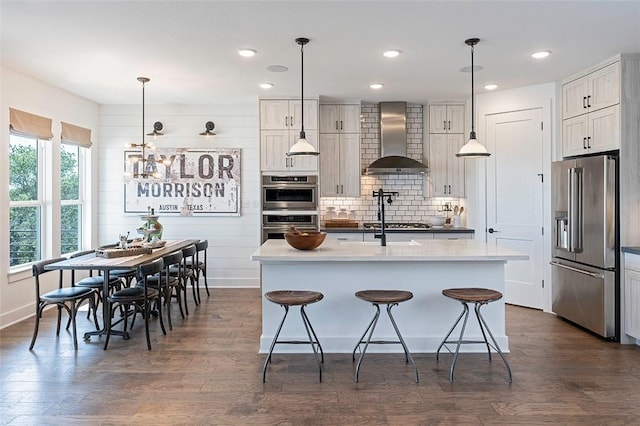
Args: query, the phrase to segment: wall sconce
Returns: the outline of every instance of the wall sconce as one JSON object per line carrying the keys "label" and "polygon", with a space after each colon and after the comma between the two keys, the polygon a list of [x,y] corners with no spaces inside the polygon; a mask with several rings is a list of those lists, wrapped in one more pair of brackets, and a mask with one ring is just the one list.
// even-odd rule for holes
{"label": "wall sconce", "polygon": [[161,133],[162,128],[163,130],[163,126],[162,122],[156,121],[153,126],[153,132],[149,133],[146,134],[149,136],[153,136],[155,139],[155,137],[164,135],[164,133]]}
{"label": "wall sconce", "polygon": [[207,129],[203,132],[199,133],[199,135],[206,136],[212,136],[217,134],[212,130],[216,127],[215,126],[214,122],[210,121],[207,121],[205,124],[205,129]]}

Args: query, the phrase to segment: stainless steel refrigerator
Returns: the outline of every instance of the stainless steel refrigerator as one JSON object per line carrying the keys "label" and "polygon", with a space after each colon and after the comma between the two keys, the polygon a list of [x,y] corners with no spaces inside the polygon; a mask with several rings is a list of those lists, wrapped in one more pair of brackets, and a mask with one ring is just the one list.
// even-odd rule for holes
{"label": "stainless steel refrigerator", "polygon": [[556,314],[606,338],[619,339],[619,261],[617,257],[619,242],[618,229],[617,196],[618,184],[617,157],[610,155],[601,155],[561,161],[552,163],[552,211],[554,218],[552,241],[552,309]]}

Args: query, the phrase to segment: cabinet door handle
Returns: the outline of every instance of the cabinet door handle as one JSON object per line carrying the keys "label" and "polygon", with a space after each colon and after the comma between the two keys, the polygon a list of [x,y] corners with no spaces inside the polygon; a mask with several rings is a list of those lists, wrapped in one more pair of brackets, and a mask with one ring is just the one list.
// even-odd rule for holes
{"label": "cabinet door handle", "polygon": [[337,183],[336,188],[336,193],[339,193],[339,186]]}
{"label": "cabinet door handle", "polygon": [[591,95],[588,95],[587,98],[587,107],[589,107],[590,109],[591,105],[590,101],[591,99]]}
{"label": "cabinet door handle", "polygon": [[585,97],[587,96],[583,97],[583,108],[586,109],[587,107],[586,100],[587,102],[587,97]]}
{"label": "cabinet door handle", "polygon": [[340,191],[341,194],[344,194],[344,189],[343,185],[340,185],[341,190]]}
{"label": "cabinet door handle", "polygon": [[591,136],[587,137],[587,147],[590,148],[591,148],[591,137],[589,137]]}
{"label": "cabinet door handle", "polygon": [[448,185],[448,192],[450,196],[451,193],[451,185]]}
{"label": "cabinet door handle", "polygon": [[446,194],[447,192],[447,186],[445,183],[443,193]]}
{"label": "cabinet door handle", "polygon": [[443,124],[444,130],[447,130],[447,121],[445,120],[444,119]]}
{"label": "cabinet door handle", "polygon": [[448,121],[448,130],[451,130],[451,121]]}
{"label": "cabinet door handle", "polygon": [[340,130],[343,130],[343,122],[344,121],[340,120]]}
{"label": "cabinet door handle", "polygon": [[336,130],[340,129],[338,127],[338,120],[336,120],[335,124],[336,122]]}
{"label": "cabinet door handle", "polygon": [[583,139],[583,149],[587,149],[587,139],[585,136]]}

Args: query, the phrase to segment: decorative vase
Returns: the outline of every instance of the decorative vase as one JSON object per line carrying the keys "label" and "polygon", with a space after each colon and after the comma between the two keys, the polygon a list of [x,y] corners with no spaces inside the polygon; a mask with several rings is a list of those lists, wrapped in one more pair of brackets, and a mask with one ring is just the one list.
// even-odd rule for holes
{"label": "decorative vase", "polygon": [[154,214],[154,209],[150,209],[149,214],[139,216],[144,220],[142,227],[138,228],[138,232],[144,235],[144,240],[147,242],[153,242],[157,241],[161,239],[163,230],[163,226],[158,220],[159,216]]}

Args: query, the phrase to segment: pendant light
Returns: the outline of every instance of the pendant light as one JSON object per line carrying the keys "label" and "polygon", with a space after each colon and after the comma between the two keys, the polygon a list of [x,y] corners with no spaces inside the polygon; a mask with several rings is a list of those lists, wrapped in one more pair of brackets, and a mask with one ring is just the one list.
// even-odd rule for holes
{"label": "pendant light", "polygon": [[465,44],[471,47],[471,104],[471,130],[469,140],[460,150],[456,155],[457,157],[466,158],[478,158],[490,156],[485,147],[477,141],[474,124],[475,122],[474,84],[474,47],[480,40],[477,38],[472,38],[465,40]]}
{"label": "pendant light", "polygon": [[303,81],[304,73],[304,64],[303,47],[309,42],[309,38],[296,38],[295,40],[298,45],[300,45],[301,59],[301,129],[298,141],[290,148],[286,155],[289,156],[316,156],[320,153],[306,140],[306,136],[304,130],[304,79]]}
{"label": "pendant light", "polygon": [[[152,156],[148,156],[147,150],[152,150],[156,147],[151,143],[145,142],[145,133],[144,129],[145,125],[145,84],[151,80],[146,77],[138,77],[137,80],[142,83],[142,138],[140,143],[133,143],[125,145],[126,148],[141,148],[140,155],[134,155],[129,158],[138,165],[134,168],[133,177],[136,178],[154,178],[160,176],[155,168],[155,163],[163,163],[163,160],[156,160]],[[158,128],[157,124],[163,125],[159,122],[154,123],[154,130],[161,130],[162,127]]]}

